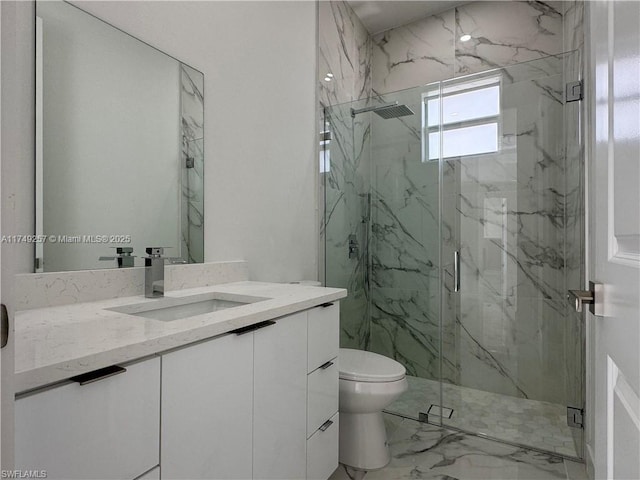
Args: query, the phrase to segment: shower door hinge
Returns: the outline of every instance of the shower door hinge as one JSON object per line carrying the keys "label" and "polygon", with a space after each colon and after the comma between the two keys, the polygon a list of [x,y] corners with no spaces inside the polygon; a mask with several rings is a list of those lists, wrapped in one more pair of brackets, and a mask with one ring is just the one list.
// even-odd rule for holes
{"label": "shower door hinge", "polygon": [[579,101],[583,99],[583,85],[582,81],[577,81],[573,82],[566,83],[565,99],[567,103],[570,102]]}
{"label": "shower door hinge", "polygon": [[567,423],[569,427],[580,428],[584,428],[584,410],[574,407],[567,407]]}

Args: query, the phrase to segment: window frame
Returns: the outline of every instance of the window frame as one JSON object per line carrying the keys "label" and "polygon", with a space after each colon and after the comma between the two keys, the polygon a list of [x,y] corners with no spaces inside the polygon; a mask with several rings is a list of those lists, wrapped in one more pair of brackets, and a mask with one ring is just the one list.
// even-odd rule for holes
{"label": "window frame", "polygon": [[[462,82],[443,87],[443,81],[427,85],[427,91],[422,94],[422,162],[427,162],[457,158],[486,155],[499,153],[502,149],[501,141],[502,129],[502,102],[503,80],[502,75],[493,75],[467,82]],[[443,105],[446,98],[461,94],[495,87],[498,86],[498,113],[494,115],[483,116],[457,122],[451,122],[444,124],[442,121]],[[465,128],[491,124],[496,124],[496,150],[485,152],[470,153],[463,155],[444,156],[444,132]],[[428,126],[429,119],[428,112],[429,108],[428,101],[440,100],[439,120],[434,126]],[[434,158],[429,158],[429,136],[434,133],[439,134],[439,155]]]}

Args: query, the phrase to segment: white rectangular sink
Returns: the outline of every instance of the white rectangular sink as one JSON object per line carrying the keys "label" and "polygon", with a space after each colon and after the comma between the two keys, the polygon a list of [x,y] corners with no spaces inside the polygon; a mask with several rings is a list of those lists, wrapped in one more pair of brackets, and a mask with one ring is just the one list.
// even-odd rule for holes
{"label": "white rectangular sink", "polygon": [[172,321],[214,312],[225,309],[234,308],[261,301],[268,300],[268,298],[212,292],[182,297],[164,297],[156,300],[110,308],[106,310],[163,321]]}

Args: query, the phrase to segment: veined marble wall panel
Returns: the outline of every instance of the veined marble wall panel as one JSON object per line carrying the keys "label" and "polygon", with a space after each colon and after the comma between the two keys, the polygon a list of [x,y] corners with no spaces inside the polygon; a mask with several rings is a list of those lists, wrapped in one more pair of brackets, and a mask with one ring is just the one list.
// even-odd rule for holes
{"label": "veined marble wall panel", "polygon": [[[564,2],[543,1],[531,2],[511,1],[509,2],[473,2],[456,8],[455,57],[455,68],[456,76],[483,71],[536,59],[550,55],[558,54],[563,51],[563,21]],[[471,40],[464,42],[459,38],[465,34],[471,35]]]}
{"label": "veined marble wall panel", "polygon": [[[410,374],[435,379],[440,377],[440,340],[439,219],[439,175],[437,162],[423,162],[421,127],[422,88],[384,96],[375,101],[383,103],[396,101],[409,107],[415,114],[398,118],[385,119],[371,113],[372,137],[372,231],[371,296],[372,300],[371,321],[371,350],[401,361]],[[448,379],[453,377],[454,366],[444,362],[442,375]]]}
{"label": "veined marble wall panel", "polygon": [[[323,232],[326,236],[325,249],[326,272],[325,277],[326,285],[347,288],[350,295],[341,302],[341,347],[364,348],[368,342],[369,331],[368,312],[368,259],[369,225],[365,217],[369,208],[368,183],[368,156],[369,123],[359,118],[353,119],[350,112],[351,104],[327,107],[327,120],[330,126],[331,140],[327,147],[330,156],[329,169],[325,174],[325,199],[326,219]],[[349,242],[352,237],[357,243],[357,250],[353,255],[349,256]]]}
{"label": "veined marble wall panel", "polygon": [[[447,315],[455,316],[443,319],[444,331],[453,336],[455,345],[444,342],[443,355],[456,365],[460,385],[528,398],[556,402],[564,401],[565,372],[557,366],[565,364],[564,325],[564,190],[564,148],[561,59],[555,61],[555,75],[547,75],[554,70],[551,62],[524,64],[508,70],[502,80],[501,149],[499,153],[463,157],[445,162],[443,218],[446,230],[453,232],[461,251],[461,292],[458,297],[458,305],[445,305]],[[443,251],[453,250],[445,240]]]}
{"label": "veined marble wall panel", "polygon": [[425,378],[438,379],[440,370],[439,345],[439,315],[437,309],[434,311],[431,306],[438,303],[438,286],[439,280],[436,275],[433,279],[433,290],[415,290],[372,287],[371,341],[369,350],[394,358],[405,366],[408,374]]}
{"label": "veined marble wall panel", "polygon": [[373,40],[372,70],[373,74],[373,90],[377,93],[391,92],[454,77],[454,55],[455,11],[452,9],[442,14],[428,17],[405,26],[392,29],[375,36]]}
{"label": "veined marble wall panel", "polygon": [[[324,272],[319,275],[325,279],[325,285],[348,288],[349,296],[341,302],[341,346],[365,349],[368,343],[369,335],[369,324],[368,277],[369,273],[368,222],[363,221],[369,209],[369,144],[370,128],[368,115],[362,115],[352,119],[350,109],[359,105],[339,105],[363,98],[362,108],[371,94],[371,39],[365,28],[349,6],[343,1],[324,1],[318,3],[319,15],[319,47],[318,62],[319,118],[320,131],[330,131],[331,139],[325,146],[329,154],[328,171],[320,174],[321,183],[320,198],[324,203],[324,217],[320,228],[321,244],[325,244],[324,259]],[[358,242],[358,251],[354,258],[349,258],[349,238],[352,234]],[[328,114],[326,118],[323,112],[326,106]]]}
{"label": "veined marble wall panel", "polygon": [[[322,106],[335,105],[355,100],[369,98],[371,91],[371,38],[361,22],[350,7],[344,1],[322,1],[318,3],[319,13],[319,42],[318,71],[319,99]],[[323,80],[328,73],[333,74],[331,82]]]}
{"label": "veined marble wall panel", "polygon": [[[581,19],[581,6],[570,2],[556,1],[536,2],[514,1],[484,1],[469,3],[442,13],[376,35],[373,39],[372,74],[373,80],[373,92],[381,94],[411,88],[431,82],[443,80],[558,54],[566,50],[562,41],[570,34],[580,39]],[[464,43],[459,39],[464,34],[472,35],[472,39]],[[566,10],[569,21],[563,23],[563,14]],[[571,43],[577,48],[577,40]]]}
{"label": "veined marble wall panel", "polygon": [[581,51],[584,46],[584,0],[571,0],[566,2],[566,7],[563,20],[564,34],[564,51],[567,52],[576,50]]}

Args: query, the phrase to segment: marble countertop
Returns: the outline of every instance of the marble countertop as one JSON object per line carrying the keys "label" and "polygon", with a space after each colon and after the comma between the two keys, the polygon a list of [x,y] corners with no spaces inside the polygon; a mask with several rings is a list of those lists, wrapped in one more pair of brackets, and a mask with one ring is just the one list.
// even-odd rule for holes
{"label": "marble countertop", "polygon": [[124,297],[99,301],[20,311],[15,315],[15,391],[19,393],[45,386],[87,372],[115,364],[121,364],[226,333],[235,329],[283,316],[346,297],[347,291],[342,289],[245,281],[241,282],[166,292],[164,299],[177,299],[188,296],[215,292],[224,295],[234,295],[263,298],[264,300],[218,311],[171,321],[161,321],[109,310],[127,305],[157,302],[157,299],[147,299],[142,296]]}

